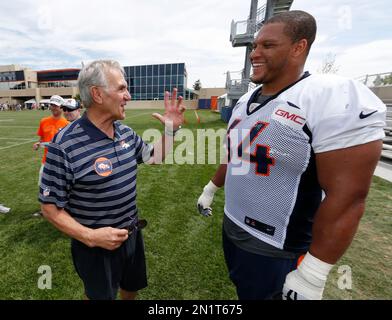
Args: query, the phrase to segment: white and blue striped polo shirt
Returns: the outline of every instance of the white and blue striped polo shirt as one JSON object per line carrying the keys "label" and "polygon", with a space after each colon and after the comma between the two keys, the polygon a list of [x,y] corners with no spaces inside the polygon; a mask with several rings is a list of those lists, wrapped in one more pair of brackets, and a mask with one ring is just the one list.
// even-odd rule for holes
{"label": "white and blue striped polo shirt", "polygon": [[44,169],[40,187],[39,202],[46,204],[54,204],[59,208],[63,208],[81,224],[93,228],[97,228],[109,226],[116,228],[125,228],[137,218],[136,191],[137,164],[148,161],[153,152],[152,146],[146,143],[130,128],[118,122],[114,122],[115,134],[114,140],[110,138],[90,122],[85,114],[82,118],[70,124],[57,134],[48,148],[47,160]]}

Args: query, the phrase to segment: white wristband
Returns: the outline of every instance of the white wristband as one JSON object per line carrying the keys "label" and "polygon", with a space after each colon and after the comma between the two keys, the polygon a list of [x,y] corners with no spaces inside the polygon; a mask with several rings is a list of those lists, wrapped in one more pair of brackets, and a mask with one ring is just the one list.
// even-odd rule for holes
{"label": "white wristband", "polygon": [[181,125],[178,129],[174,130],[170,129],[169,128],[165,126],[165,135],[171,136],[175,136],[175,134],[181,129]]}
{"label": "white wristband", "polygon": [[333,265],[324,262],[313,256],[308,252],[296,270],[294,270],[287,274],[285,282],[282,291],[283,295],[282,296],[283,300],[321,300],[322,298],[327,277]]}
{"label": "white wristband", "polygon": [[205,186],[203,190],[208,194],[212,196],[216,193],[215,192],[220,188],[218,187],[211,181],[209,181],[209,183]]}
{"label": "white wristband", "polygon": [[297,270],[305,279],[314,285],[320,287],[324,287],[326,281],[329,273],[333,266],[332,264],[328,264],[313,256],[308,252],[307,252],[303,260],[300,264]]}

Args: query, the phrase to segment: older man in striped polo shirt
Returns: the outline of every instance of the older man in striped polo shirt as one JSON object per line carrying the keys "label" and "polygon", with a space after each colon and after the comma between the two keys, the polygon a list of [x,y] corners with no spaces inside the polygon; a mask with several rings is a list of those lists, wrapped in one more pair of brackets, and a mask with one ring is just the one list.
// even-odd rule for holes
{"label": "older man in striped polo shirt", "polygon": [[56,135],[49,147],[40,187],[39,198],[44,216],[57,228],[72,238],[71,247],[74,266],[84,285],[86,297],[90,299],[115,299],[119,288],[122,299],[134,299],[138,290],[147,286],[143,239],[139,227],[136,200],[136,181],[137,165],[141,163],[162,163],[165,156],[172,147],[174,135],[184,121],[182,97],[177,98],[177,89],[173,90],[171,97],[169,92],[165,93],[165,111],[163,115],[154,112],[153,116],[165,125],[165,133],[159,142],[153,146],[146,143],[130,128],[117,121],[125,119],[125,105],[131,98],[124,76],[124,69],[115,61],[102,60],[92,62],[80,71],[78,82],[81,98],[86,108],[85,114]]}

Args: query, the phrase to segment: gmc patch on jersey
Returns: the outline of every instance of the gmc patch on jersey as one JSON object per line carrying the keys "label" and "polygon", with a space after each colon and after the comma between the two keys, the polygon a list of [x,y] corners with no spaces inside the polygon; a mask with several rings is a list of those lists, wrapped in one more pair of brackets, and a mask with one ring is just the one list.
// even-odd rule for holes
{"label": "gmc patch on jersey", "polygon": [[271,117],[273,119],[290,127],[297,129],[302,129],[306,122],[306,119],[302,110],[291,106],[287,104],[279,104],[274,111]]}
{"label": "gmc patch on jersey", "polygon": [[94,164],[94,169],[99,176],[105,177],[109,176],[112,172],[112,170],[113,170],[111,161],[109,159],[102,157],[96,160]]}

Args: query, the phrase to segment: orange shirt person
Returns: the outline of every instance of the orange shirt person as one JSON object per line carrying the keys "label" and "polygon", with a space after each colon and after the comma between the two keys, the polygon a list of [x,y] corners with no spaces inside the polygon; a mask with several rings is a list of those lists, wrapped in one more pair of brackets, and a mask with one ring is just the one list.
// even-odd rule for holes
{"label": "orange shirt person", "polygon": [[44,118],[40,121],[40,125],[39,128],[37,132],[37,135],[41,137],[40,141],[41,142],[35,143],[45,147],[44,154],[42,160],[42,164],[44,164],[46,160],[46,156],[47,152],[46,143],[49,143],[53,138],[57,132],[63,128],[69,123],[66,119],[62,117],[59,119],[55,119],[51,116],[49,117]]}
{"label": "orange shirt person", "polygon": [[42,159],[42,163],[39,176],[39,181],[40,183],[44,163],[46,160],[47,148],[44,146],[51,141],[58,131],[67,126],[69,122],[64,118],[62,116],[62,111],[61,107],[64,103],[64,99],[57,95],[55,95],[50,98],[50,110],[52,114],[51,116],[41,119],[37,134],[41,140],[33,145],[33,149],[36,150],[41,146],[45,147],[44,154]]}

